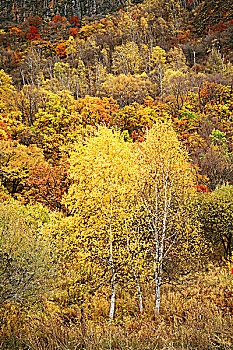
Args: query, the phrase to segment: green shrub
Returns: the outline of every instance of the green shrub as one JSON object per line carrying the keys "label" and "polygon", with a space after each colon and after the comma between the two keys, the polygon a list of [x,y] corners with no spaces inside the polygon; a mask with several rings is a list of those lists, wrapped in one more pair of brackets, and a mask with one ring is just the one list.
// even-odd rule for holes
{"label": "green shrub", "polygon": [[233,241],[233,186],[227,185],[223,185],[216,188],[213,192],[209,193],[199,193],[197,197],[197,202],[195,202],[196,207],[196,211],[203,230],[206,238],[212,244],[214,256],[218,258],[223,258],[228,260],[232,257]]}
{"label": "green shrub", "polygon": [[50,217],[49,212],[41,206],[26,206],[19,204],[17,201],[12,200],[0,203],[0,305],[10,301],[18,302],[22,304],[29,300],[39,300],[42,292],[46,287],[50,285],[56,274],[55,257],[55,249],[51,240],[49,227]]}

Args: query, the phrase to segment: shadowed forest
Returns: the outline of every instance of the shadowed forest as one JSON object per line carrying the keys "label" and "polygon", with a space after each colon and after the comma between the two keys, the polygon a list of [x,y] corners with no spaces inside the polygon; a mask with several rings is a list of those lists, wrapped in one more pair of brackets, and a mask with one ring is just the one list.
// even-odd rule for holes
{"label": "shadowed forest", "polygon": [[110,0],[0,0],[0,349],[8,350],[106,350],[233,350],[233,70],[233,8],[231,0],[146,0],[142,1]]}

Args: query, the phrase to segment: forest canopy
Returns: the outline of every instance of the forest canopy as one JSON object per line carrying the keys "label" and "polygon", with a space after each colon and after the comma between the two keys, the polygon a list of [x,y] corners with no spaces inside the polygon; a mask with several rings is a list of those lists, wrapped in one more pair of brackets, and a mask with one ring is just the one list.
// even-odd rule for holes
{"label": "forest canopy", "polygon": [[132,1],[118,0],[74,0],[70,1],[28,0],[0,1],[0,343],[3,349],[154,349],[232,349],[233,247],[232,223],[233,211],[233,13],[231,1],[157,0]]}

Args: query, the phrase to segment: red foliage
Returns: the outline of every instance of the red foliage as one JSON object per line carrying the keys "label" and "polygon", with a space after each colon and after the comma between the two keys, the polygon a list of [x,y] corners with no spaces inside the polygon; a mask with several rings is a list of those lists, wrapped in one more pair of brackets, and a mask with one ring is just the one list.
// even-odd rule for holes
{"label": "red foliage", "polygon": [[200,90],[200,97],[202,106],[204,106],[208,103],[216,103],[216,102],[220,103],[220,101],[223,101],[225,97],[222,88],[223,90],[223,85],[212,82],[206,81],[203,83],[203,87]]}
{"label": "red foliage", "polygon": [[[11,135],[8,129],[8,128],[7,124],[2,121],[0,121],[0,140],[7,140],[11,139]],[[4,118],[7,116],[3,115],[1,116]]]}
{"label": "red foliage", "polygon": [[33,26],[31,28],[30,26],[29,33],[27,35],[27,39],[30,41],[36,40],[40,39],[40,35],[37,28]]}
{"label": "red foliage", "polygon": [[217,32],[215,31],[220,32],[224,32],[222,31],[226,30],[226,22],[221,21],[220,23],[219,21],[219,23],[212,26],[211,29],[212,32]]}
{"label": "red foliage", "polygon": [[68,20],[70,23],[71,24],[77,26],[75,27],[79,27],[81,26],[81,22],[78,16],[71,15],[68,19]]}
{"label": "red foliage", "polygon": [[67,173],[69,166],[67,161],[64,158],[59,165],[55,165],[47,164],[43,165],[41,164],[34,167],[28,180],[29,194],[33,199],[46,205],[51,209],[66,212],[66,208],[62,203],[62,198],[64,194],[68,191],[69,185],[69,181]]}
{"label": "red foliage", "polygon": [[71,28],[69,32],[69,35],[74,37],[75,39],[77,37],[79,30],[78,28]]}
{"label": "red foliage", "polygon": [[197,185],[197,192],[208,193],[209,193],[209,189],[204,185]]}

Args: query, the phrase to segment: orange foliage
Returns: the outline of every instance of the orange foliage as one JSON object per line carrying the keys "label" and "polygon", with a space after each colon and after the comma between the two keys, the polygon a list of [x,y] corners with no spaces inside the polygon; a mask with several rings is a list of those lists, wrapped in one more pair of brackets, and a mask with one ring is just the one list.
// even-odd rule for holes
{"label": "orange foliage", "polygon": [[214,31],[220,32],[224,32],[222,31],[226,30],[227,25],[226,22],[222,21],[216,24],[211,27],[211,32],[216,32]]}
{"label": "orange foliage", "polygon": [[204,185],[197,185],[197,192],[208,193],[209,193],[209,189]]}
{"label": "orange foliage", "polygon": [[224,89],[226,88],[223,85],[214,83],[214,82],[205,81],[203,84],[203,86],[200,90],[200,95],[202,104],[204,107],[207,103],[212,102],[210,103],[217,102],[222,102],[226,98]]}
{"label": "orange foliage", "polygon": [[67,172],[69,167],[68,163],[66,159],[62,159],[59,165],[43,164],[36,165],[32,170],[29,178],[27,184],[29,188],[29,197],[48,206],[51,210],[61,210],[66,212],[65,206],[62,203],[62,198],[64,194],[68,191],[70,180],[68,179]]}
{"label": "orange foliage", "polygon": [[62,43],[58,45],[55,49],[57,56],[62,59],[67,57],[66,46],[64,43]]}
{"label": "orange foliage", "polygon": [[22,30],[17,27],[14,27],[10,28],[10,35],[17,38],[18,40],[22,40],[22,39],[25,34]]}
{"label": "orange foliage", "polygon": [[181,33],[177,36],[177,40],[178,39],[180,43],[184,43],[186,40],[190,39],[190,31],[188,28],[188,30],[180,32]]}
{"label": "orange foliage", "polygon": [[136,12],[132,11],[131,14],[131,19],[134,20],[138,17]]}
{"label": "orange foliage", "polygon": [[53,22],[55,23],[57,23],[62,22],[60,23],[64,22],[62,23],[66,22],[66,18],[59,15],[57,15],[53,17]]}
{"label": "orange foliage", "polygon": [[85,128],[88,125],[92,125],[103,124],[110,127],[113,125],[113,120],[118,108],[117,102],[110,98],[106,98],[100,99],[102,98],[94,97],[86,96],[86,97],[77,101],[77,110],[81,116],[82,124]]}

